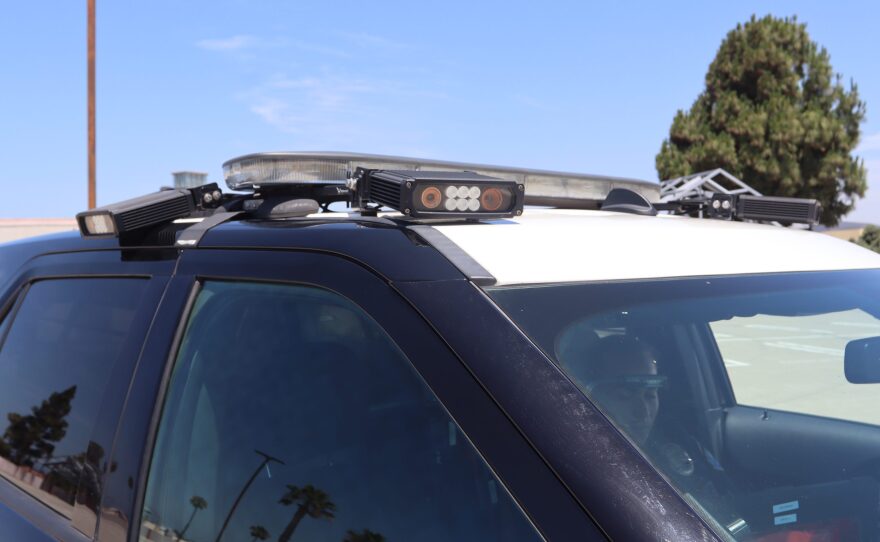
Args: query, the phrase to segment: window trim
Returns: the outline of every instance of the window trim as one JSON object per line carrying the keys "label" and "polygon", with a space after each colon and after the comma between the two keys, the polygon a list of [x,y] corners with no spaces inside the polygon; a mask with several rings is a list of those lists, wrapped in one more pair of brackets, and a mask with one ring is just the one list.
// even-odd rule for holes
{"label": "window trim", "polygon": [[16,290],[4,306],[0,308],[0,327],[5,326],[2,330],[2,334],[0,334],[0,351],[2,351],[7,337],[12,326],[12,322],[16,319],[19,310],[27,293],[31,286],[32,282],[28,282]]}

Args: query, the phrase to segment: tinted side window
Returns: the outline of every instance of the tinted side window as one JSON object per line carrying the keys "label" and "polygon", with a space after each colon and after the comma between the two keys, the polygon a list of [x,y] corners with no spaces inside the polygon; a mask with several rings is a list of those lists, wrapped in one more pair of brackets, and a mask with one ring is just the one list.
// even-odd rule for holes
{"label": "tinted side window", "polygon": [[149,281],[141,279],[103,279],[72,279],[39,281],[30,286],[16,312],[8,315],[0,329],[7,327],[5,340],[0,348],[0,475],[68,518],[72,516],[76,500],[92,509],[97,506],[105,449],[93,440],[111,376],[122,360],[131,363],[143,339],[146,327],[133,324],[143,319],[142,306]]}
{"label": "tinted side window", "polygon": [[150,472],[140,534],[142,540],[219,540],[438,541],[539,540],[539,536],[407,360],[386,335],[360,308],[334,293],[312,287],[214,282],[205,284],[190,320],[174,369]]}

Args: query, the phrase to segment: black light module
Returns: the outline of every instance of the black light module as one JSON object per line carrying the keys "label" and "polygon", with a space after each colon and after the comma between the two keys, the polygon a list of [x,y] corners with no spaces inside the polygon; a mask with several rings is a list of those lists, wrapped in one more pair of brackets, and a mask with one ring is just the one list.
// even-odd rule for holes
{"label": "black light module", "polygon": [[357,202],[361,207],[369,201],[401,212],[408,217],[425,219],[462,218],[470,219],[507,218],[522,214],[524,199],[524,185],[511,181],[468,172],[421,171],[399,170],[369,170],[358,168],[353,177]]}
{"label": "black light module", "polygon": [[784,223],[801,223],[813,225],[818,223],[821,215],[821,205],[817,200],[811,199],[745,195],[714,194],[706,206],[707,215],[711,218],[765,221],[774,221]]}
{"label": "black light module", "polygon": [[222,194],[215,182],[210,184],[190,189],[169,189],[76,214],[78,226],[83,237],[119,237],[128,233],[189,216],[196,210],[204,210],[216,208],[220,203]]}

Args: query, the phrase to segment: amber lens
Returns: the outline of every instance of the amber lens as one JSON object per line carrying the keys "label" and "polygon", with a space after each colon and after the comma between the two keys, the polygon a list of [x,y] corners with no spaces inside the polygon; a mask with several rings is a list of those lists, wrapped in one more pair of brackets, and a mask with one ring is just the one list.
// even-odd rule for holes
{"label": "amber lens", "polygon": [[420,200],[423,206],[428,209],[435,209],[441,204],[442,198],[441,192],[437,187],[429,186],[423,190]]}
{"label": "amber lens", "polygon": [[503,195],[500,189],[496,188],[488,188],[483,190],[483,192],[480,201],[483,211],[497,211],[501,206],[503,202]]}

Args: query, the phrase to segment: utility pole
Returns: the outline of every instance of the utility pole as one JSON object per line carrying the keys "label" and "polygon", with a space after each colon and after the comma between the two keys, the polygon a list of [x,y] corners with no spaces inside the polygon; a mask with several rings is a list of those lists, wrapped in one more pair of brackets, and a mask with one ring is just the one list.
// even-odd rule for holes
{"label": "utility pole", "polygon": [[262,462],[258,465],[251,476],[245,484],[237,497],[227,515],[221,528],[216,537],[215,542],[220,542],[221,539],[230,521],[232,516],[243,497],[261,470],[271,462],[280,463],[278,464],[284,465],[285,463],[281,460],[258,450],[254,450],[256,454],[263,458]]}
{"label": "utility pole", "polygon": [[87,0],[87,40],[88,86],[88,209],[94,209],[96,205],[96,146],[95,123],[95,6],[96,0]]}

